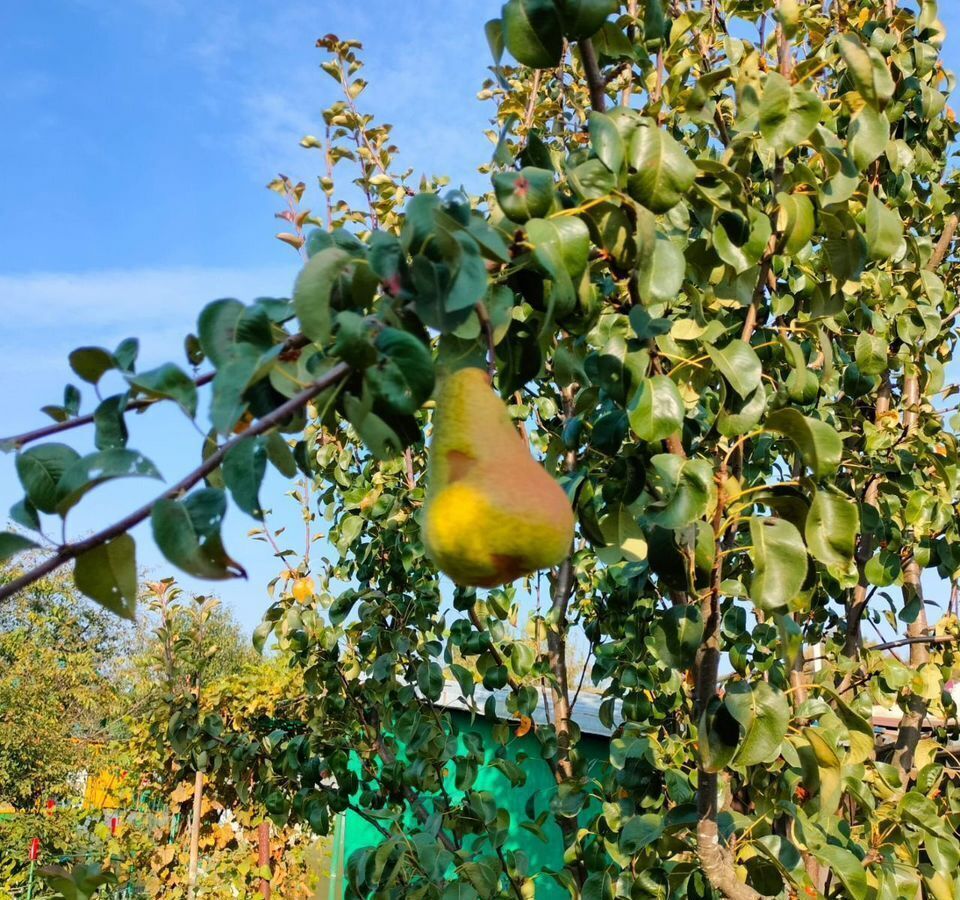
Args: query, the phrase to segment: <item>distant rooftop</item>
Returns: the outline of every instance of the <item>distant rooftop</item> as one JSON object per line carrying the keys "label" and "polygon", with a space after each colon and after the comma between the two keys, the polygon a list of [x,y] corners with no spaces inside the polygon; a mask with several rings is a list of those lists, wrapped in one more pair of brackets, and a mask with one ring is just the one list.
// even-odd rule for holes
{"label": "distant rooftop", "polygon": [[[447,680],[436,704],[446,709],[459,711],[469,714],[477,713],[482,715],[487,699],[492,695],[496,700],[498,714],[504,714],[506,710],[506,700],[510,693],[508,688],[492,691],[477,685],[471,702],[464,698],[463,693],[456,681]],[[584,690],[577,696],[571,717],[583,733],[603,737],[610,737],[614,729],[609,728],[600,721],[600,706],[604,698],[601,694]],[[540,692],[540,701],[532,717],[538,724],[545,724],[553,721],[552,699],[549,690]],[[619,717],[619,700],[614,713]]]}

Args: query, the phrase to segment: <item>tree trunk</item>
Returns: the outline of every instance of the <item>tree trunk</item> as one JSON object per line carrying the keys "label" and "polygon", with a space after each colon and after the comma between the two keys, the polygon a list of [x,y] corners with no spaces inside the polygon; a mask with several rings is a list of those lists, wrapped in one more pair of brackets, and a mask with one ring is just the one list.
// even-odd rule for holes
{"label": "tree trunk", "polygon": [[[258,831],[258,838],[259,848],[258,863],[261,869],[265,866],[269,866],[270,860],[270,824],[268,820],[260,823]],[[269,900],[271,893],[270,877],[261,877],[260,884],[260,891],[263,897]]]}
{"label": "tree trunk", "polygon": [[194,900],[198,869],[199,843],[204,775],[202,771],[197,771],[195,779],[192,816],[190,834],[190,851],[188,875],[188,890],[187,894],[188,900]]}
{"label": "tree trunk", "polygon": [[[921,725],[927,713],[928,702],[915,692],[908,697],[899,729],[892,762],[900,771],[904,786],[909,782],[914,763],[915,752],[920,738]],[[909,638],[927,637],[928,628],[922,588],[920,568],[912,552],[903,567],[904,584],[903,589],[903,603],[919,602],[919,610],[913,622],[908,625],[907,634]],[[905,376],[903,391],[904,415],[904,428],[908,435],[914,431],[918,423],[920,395],[918,373]],[[929,646],[924,642],[919,640],[910,644],[910,668],[917,671],[929,661]]]}

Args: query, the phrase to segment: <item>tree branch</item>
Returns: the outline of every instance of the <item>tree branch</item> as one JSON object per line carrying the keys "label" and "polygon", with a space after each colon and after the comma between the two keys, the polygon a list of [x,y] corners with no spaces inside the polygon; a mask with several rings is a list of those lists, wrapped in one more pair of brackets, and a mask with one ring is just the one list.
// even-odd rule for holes
{"label": "tree branch", "polygon": [[[858,655],[861,642],[860,624],[867,607],[869,586],[865,573],[865,567],[873,552],[873,534],[862,534],[858,548],[857,559],[859,578],[853,597],[847,612],[847,618],[844,651],[845,656],[854,658]],[[889,411],[891,397],[889,380],[885,378],[879,389],[874,412],[874,424],[878,423],[881,417]],[[869,483],[864,495],[864,504],[876,510],[878,505],[880,478],[873,478]]]}
{"label": "tree branch", "polygon": [[[17,449],[29,443],[89,424],[94,423],[94,414],[88,414],[6,438],[0,438],[0,447],[7,446]],[[305,335],[299,333],[288,338],[283,345],[282,354],[305,347],[311,342]],[[164,398],[143,398],[129,403],[122,412],[143,410],[161,401]],[[213,381],[217,372],[208,372],[196,378],[194,383],[197,388],[202,387]]]}
{"label": "tree branch", "polygon": [[[760,900],[760,895],[737,878],[732,856],[720,842],[717,819],[719,811],[717,773],[706,771],[701,764],[698,769],[697,806],[698,810],[697,837],[697,854],[702,869],[712,887],[730,900]],[[723,555],[717,551],[712,573],[710,589],[703,594],[700,602],[704,633],[693,667],[694,689],[694,715],[699,722],[711,699],[717,694],[719,670],[720,596],[722,579]],[[723,527],[726,494],[727,462],[721,459],[716,475],[717,493],[718,499],[713,519],[714,538],[718,551],[725,545],[728,532]]]}
{"label": "tree branch", "polygon": [[928,645],[935,645],[952,643],[956,643],[958,639],[950,635],[923,635],[919,636],[912,636],[878,644],[869,646],[864,649],[871,651],[882,651],[891,650],[900,647],[920,643]]}
{"label": "tree branch", "polygon": [[[892,761],[900,770],[905,784],[913,767],[915,753],[920,737],[920,727],[927,713],[928,703],[923,697],[912,692],[907,700],[906,709],[899,729]],[[921,570],[912,552],[903,567],[904,582],[902,592],[905,604],[919,602],[918,616],[907,626],[907,638],[926,638],[928,626],[921,581]],[[904,423],[905,435],[912,435],[919,422],[919,406],[920,400],[919,373],[915,372],[905,376],[903,389]],[[912,641],[910,645],[910,666],[915,672],[929,661],[929,649],[925,641]],[[945,254],[957,225],[955,215],[940,240],[931,263],[940,254]]]}
{"label": "tree branch", "polygon": [[945,224],[943,232],[926,267],[928,271],[935,271],[945,259],[957,230],[960,220],[957,214],[953,214],[948,219]]}
{"label": "tree branch", "polygon": [[267,432],[308,403],[312,398],[347,376],[350,370],[346,363],[338,363],[321,378],[252,424],[246,431],[223,444],[196,468],[160,495],[117,522],[83,540],[61,546],[55,554],[23,575],[0,586],[0,601],[8,599],[20,590],[30,585],[86,552],[124,534],[150,516],[154,506],[161,499],[175,497],[193,486],[219,466],[228,452],[243,441]]}
{"label": "tree branch", "polygon": [[601,113],[605,111],[607,98],[606,91],[606,85],[598,64],[596,53],[591,40],[587,38],[579,41],[579,49],[584,70],[587,81],[593,110]]}

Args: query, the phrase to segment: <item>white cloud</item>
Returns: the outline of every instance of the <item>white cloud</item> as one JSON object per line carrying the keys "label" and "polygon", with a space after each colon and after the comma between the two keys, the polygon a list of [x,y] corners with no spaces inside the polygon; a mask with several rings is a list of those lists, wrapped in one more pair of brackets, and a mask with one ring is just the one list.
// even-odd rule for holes
{"label": "white cloud", "polygon": [[224,296],[250,300],[258,296],[288,296],[298,267],[292,253],[290,267],[244,268],[194,268],[118,270],[83,273],[40,273],[17,276],[0,276],[0,310],[17,326],[0,331],[0,383],[18,413],[25,414],[57,398],[63,382],[76,379],[66,362],[69,351],[82,345],[101,345],[111,348],[126,337],[137,336],[141,343],[141,359],[144,365],[155,365],[165,360],[183,360],[182,343],[184,336],[195,329],[198,313],[207,302]]}

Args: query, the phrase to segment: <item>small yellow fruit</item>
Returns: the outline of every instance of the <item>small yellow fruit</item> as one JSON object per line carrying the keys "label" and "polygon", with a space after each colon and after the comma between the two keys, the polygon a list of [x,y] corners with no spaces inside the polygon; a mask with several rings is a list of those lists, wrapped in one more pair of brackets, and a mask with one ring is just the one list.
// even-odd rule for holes
{"label": "small yellow fruit", "polygon": [[312,578],[307,577],[305,578],[298,578],[294,583],[292,590],[292,594],[296,601],[303,604],[307,602],[315,593],[315,585]]}
{"label": "small yellow fruit", "polygon": [[429,463],[427,495],[422,520],[422,536],[429,555],[440,569],[461,585],[492,587],[558,564],[570,553],[575,521],[569,500],[560,486],[532,456],[514,426],[504,402],[491,390],[485,371],[466,367],[447,376],[438,393]]}

